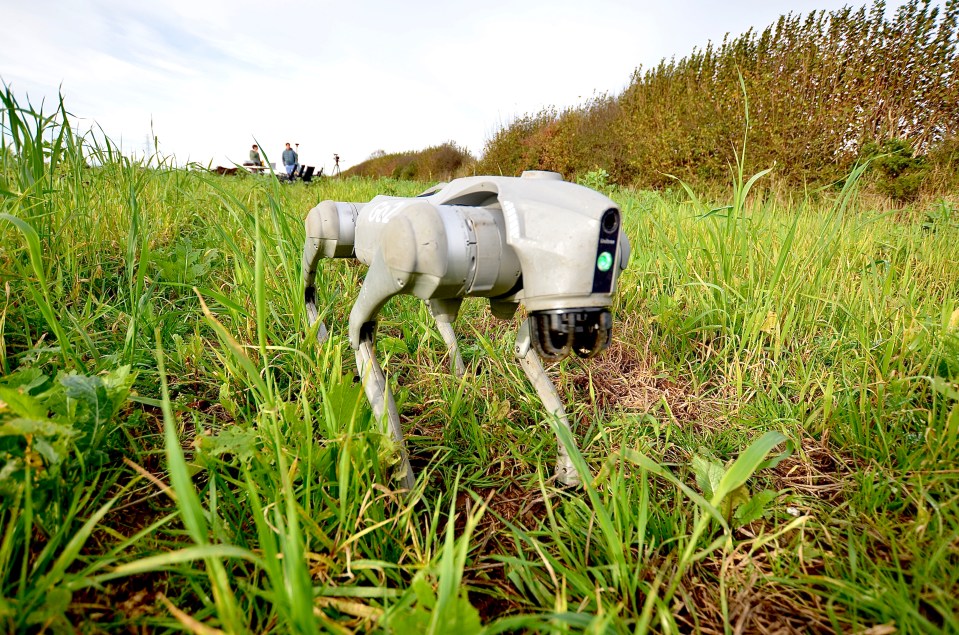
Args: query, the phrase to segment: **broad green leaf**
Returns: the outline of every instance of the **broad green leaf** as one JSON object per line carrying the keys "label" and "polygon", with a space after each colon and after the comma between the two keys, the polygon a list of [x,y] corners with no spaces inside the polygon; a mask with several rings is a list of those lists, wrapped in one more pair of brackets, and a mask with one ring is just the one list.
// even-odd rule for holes
{"label": "broad green leaf", "polygon": [[953,384],[943,377],[936,376],[931,378],[930,379],[930,384],[934,391],[950,399],[959,400],[959,389]]}
{"label": "broad green leaf", "polygon": [[59,463],[65,456],[61,451],[46,439],[42,437],[34,437],[32,441],[32,446],[34,450],[46,459],[48,465],[53,465]]}
{"label": "broad green leaf", "polygon": [[691,462],[691,469],[693,470],[697,484],[707,498],[712,498],[724,474],[724,468],[722,464],[715,460],[702,457],[698,455],[694,455]]}
{"label": "broad green leaf", "polygon": [[100,376],[101,379],[111,405],[110,417],[114,416],[120,409],[126,401],[137,377],[137,373],[131,371],[130,365],[124,365]]}
{"label": "broad green leaf", "polygon": [[64,587],[56,587],[45,593],[44,602],[40,607],[30,613],[26,620],[27,624],[34,625],[48,623],[63,617],[72,599],[72,593]]}
{"label": "broad green leaf", "polygon": [[436,602],[436,597],[433,589],[426,579],[425,574],[421,571],[414,579],[411,585],[411,588],[416,597],[417,601],[423,608],[432,610],[435,606]]}
{"label": "broad green leaf", "polygon": [[85,419],[97,424],[107,421],[112,413],[110,403],[101,379],[95,376],[88,376],[70,373],[60,377],[60,383],[64,387],[67,396],[84,404],[86,412],[81,413]]}
{"label": "broad green leaf", "polygon": [[746,525],[760,518],[766,513],[768,504],[776,498],[777,492],[767,489],[761,491],[756,494],[746,502],[738,507],[734,514],[734,518],[740,525]]}
{"label": "broad green leaf", "polygon": [[409,354],[409,349],[407,344],[404,340],[394,337],[385,336],[377,339],[376,344],[377,351],[384,355],[391,356],[400,354],[405,355]]}
{"label": "broad green leaf", "polygon": [[399,611],[391,616],[387,624],[389,631],[398,635],[407,633],[414,634],[424,634],[428,632],[431,620],[431,614],[426,610],[420,606],[414,606],[402,611]]}
{"label": "broad green leaf", "polygon": [[126,365],[101,375],[89,376],[71,373],[62,376],[58,379],[65,389],[67,396],[85,403],[94,417],[95,423],[104,423],[114,416],[125,402],[136,378],[136,374],[130,372],[130,367]]}
{"label": "broad green leaf", "polygon": [[25,393],[31,393],[37,388],[41,386],[47,381],[48,377],[38,368],[29,367],[20,369],[4,377],[0,377],[0,385],[19,390]]}
{"label": "broad green leaf", "polygon": [[23,417],[34,419],[45,419],[48,413],[47,409],[40,401],[23,390],[13,389],[0,386],[0,403],[5,403],[6,407],[0,405],[0,416],[7,409],[17,415]]}
{"label": "broad green leaf", "polygon": [[71,427],[48,419],[40,419],[20,417],[9,420],[0,426],[0,437],[5,436],[13,436],[42,435],[49,438],[55,437],[68,438],[75,436],[78,432]]}
{"label": "broad green leaf", "polygon": [[786,440],[785,436],[778,432],[769,431],[744,450],[725,473],[715,490],[711,500],[712,504],[717,506],[727,495],[746,482],[762,464],[767,454],[777,445]]}
{"label": "broad green leaf", "polygon": [[748,487],[746,485],[742,485],[731,492],[723,502],[723,508],[727,516],[732,518],[733,514],[732,512],[750,500],[750,495]]}
{"label": "broad green leaf", "polygon": [[332,418],[328,423],[330,430],[346,430],[348,422],[355,421],[355,430],[364,430],[369,428],[368,423],[372,415],[371,411],[360,383],[355,384],[346,379],[327,386],[324,394],[325,410],[326,416]]}
{"label": "broad green leaf", "polygon": [[224,429],[215,435],[201,435],[197,437],[199,451],[210,456],[221,456],[227,454],[233,455],[242,461],[249,462],[254,456],[259,437],[254,431],[237,425],[233,425]]}
{"label": "broad green leaf", "polygon": [[469,601],[464,588],[447,609],[444,615],[444,619],[440,620],[438,627],[434,632],[438,634],[445,633],[459,633],[465,635],[472,635],[478,633],[483,629],[478,611]]}

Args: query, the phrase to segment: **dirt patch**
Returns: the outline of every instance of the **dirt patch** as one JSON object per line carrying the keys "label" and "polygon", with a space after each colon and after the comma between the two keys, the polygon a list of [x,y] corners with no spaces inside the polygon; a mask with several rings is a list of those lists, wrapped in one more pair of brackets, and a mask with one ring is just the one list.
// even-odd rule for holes
{"label": "dirt patch", "polygon": [[190,411],[199,414],[207,425],[216,430],[220,430],[235,423],[234,417],[221,403],[201,398],[197,398],[186,405]]}
{"label": "dirt patch", "polygon": [[[509,541],[509,532],[505,524],[515,524],[525,528],[535,528],[546,515],[546,504],[540,491],[526,489],[513,482],[501,488],[480,488],[472,492],[489,506],[473,534],[475,561],[464,570],[464,584],[470,588],[470,599],[484,621],[515,613],[524,605],[523,599],[517,595],[514,584],[506,578],[505,565],[493,557],[498,554],[513,554],[513,543],[505,544],[504,540]],[[465,511],[463,518],[474,511],[477,503],[471,495],[462,492],[458,500],[458,508]]]}
{"label": "dirt patch", "polygon": [[670,375],[658,369],[660,365],[655,354],[650,351],[647,341],[630,344],[615,339],[608,349],[599,356],[569,370],[568,379],[577,393],[577,399],[588,402],[593,394],[595,404],[604,410],[616,409],[627,412],[646,413],[666,405],[671,416],[680,425],[686,422],[706,422],[721,418],[723,404],[719,400],[705,398],[702,394],[702,388],[696,388],[688,381]]}
{"label": "dirt patch", "polygon": [[[479,488],[473,492],[488,504],[488,508],[475,532],[474,538],[478,553],[488,554],[490,550],[490,541],[504,533],[506,523],[517,524],[523,527],[532,528],[536,526],[539,520],[546,516],[545,502],[539,490],[527,490],[513,481],[501,488]],[[461,494],[458,508],[465,509],[468,513],[476,504],[469,495]]]}
{"label": "dirt patch", "polygon": [[841,503],[843,490],[849,482],[853,469],[849,462],[831,451],[825,439],[817,441],[809,437],[803,437],[799,449],[791,456],[780,462],[773,470],[775,487],[780,490],[788,488],[800,494],[816,498],[832,505]]}
{"label": "dirt patch", "polygon": [[[795,635],[807,633],[834,633],[834,628],[828,618],[829,612],[820,597],[771,581],[772,570],[766,553],[760,552],[753,555],[737,550],[724,559],[711,559],[692,569],[683,584],[684,591],[677,594],[673,611],[678,623],[691,631],[718,635],[726,632],[727,622],[733,633],[770,633],[780,635]],[[719,577],[725,578],[728,609],[727,616],[723,615],[720,597]]]}
{"label": "dirt patch", "polygon": [[157,593],[167,592],[169,587],[169,574],[161,572],[126,577],[115,583],[108,583],[100,588],[88,587],[75,593],[67,615],[73,624],[98,624],[108,622],[116,622],[126,625],[118,632],[143,633],[150,631],[143,623],[166,612],[157,603]]}
{"label": "dirt patch", "polygon": [[[808,633],[831,633],[835,632],[825,618],[825,608],[809,596],[775,584],[758,584],[761,576],[755,575],[751,584],[729,595],[728,619],[733,633],[766,633],[778,635],[798,635]],[[717,602],[717,587],[701,584],[691,589],[675,609],[677,622],[696,632],[719,635],[725,633],[725,623],[720,606]]]}

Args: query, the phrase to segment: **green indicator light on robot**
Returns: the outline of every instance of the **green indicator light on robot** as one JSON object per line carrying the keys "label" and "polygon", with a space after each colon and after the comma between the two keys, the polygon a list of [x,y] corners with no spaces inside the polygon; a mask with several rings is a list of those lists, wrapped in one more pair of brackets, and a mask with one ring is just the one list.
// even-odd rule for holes
{"label": "green indicator light on robot", "polygon": [[608,252],[603,252],[598,256],[597,263],[597,267],[600,271],[604,272],[608,271],[611,267],[613,263],[613,256]]}

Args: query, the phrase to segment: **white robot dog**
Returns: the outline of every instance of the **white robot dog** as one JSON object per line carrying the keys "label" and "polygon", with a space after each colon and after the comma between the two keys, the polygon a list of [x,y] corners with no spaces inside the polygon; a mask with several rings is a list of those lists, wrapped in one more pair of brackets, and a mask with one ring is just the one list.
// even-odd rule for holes
{"label": "white robot dog", "polygon": [[[319,319],[315,286],[318,262],[322,258],[355,258],[370,267],[349,317],[349,340],[355,352],[360,377],[375,418],[382,423],[384,416],[401,455],[398,477],[407,489],[415,485],[395,401],[374,352],[377,314],[391,297],[406,293],[427,301],[448,350],[457,377],[465,372],[452,326],[464,297],[488,297],[493,316],[509,320],[522,302],[528,315],[518,330],[515,355],[549,413],[563,426],[570,429],[564,407],[540,360],[557,361],[573,352],[582,357],[593,357],[607,347],[611,340],[612,320],[610,310],[619,272],[627,266],[630,246],[622,227],[620,211],[612,200],[586,187],[564,181],[559,173],[527,171],[520,178],[483,176],[463,178],[437,186],[414,198],[378,196],[367,204],[324,201],[308,212],[303,260],[306,307],[311,325]],[[581,479],[559,438],[556,477],[563,485],[577,486]],[[324,323],[317,333],[321,341],[328,335]]]}

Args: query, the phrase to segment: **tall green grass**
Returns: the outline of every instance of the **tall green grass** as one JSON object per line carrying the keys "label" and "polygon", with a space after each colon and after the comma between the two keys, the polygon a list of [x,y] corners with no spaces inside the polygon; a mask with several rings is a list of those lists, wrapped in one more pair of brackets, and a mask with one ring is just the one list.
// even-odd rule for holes
{"label": "tall green grass", "polygon": [[859,197],[854,173],[843,192],[769,193],[742,171],[728,193],[614,191],[634,250],[617,298],[615,342],[604,358],[564,361],[550,370],[569,407],[581,452],[564,437],[582,474],[591,474],[580,491],[558,490],[547,476],[556,448],[548,420],[512,358],[512,325],[493,321],[481,302],[467,302],[458,325],[469,373],[461,382],[448,373],[444,348],[421,302],[398,297],[384,311],[378,344],[408,428],[417,485],[403,493],[388,478],[395,448],[369,415],[343,328],[363,274],[352,262],[324,261],[318,293],[333,337],[319,345],[303,311],[299,267],[304,213],[322,199],[366,201],[378,193],[414,195],[426,184],[346,178],[288,185],[266,177],[228,178],[123,157],[109,141],[70,128],[62,103],[52,115],[22,105],[4,91],[0,160],[0,526],[0,622],[7,631],[145,629],[241,632],[626,632],[789,628],[846,632],[891,622],[904,632],[934,632],[959,628],[957,441],[959,434],[959,271],[955,201],[890,215]]}

